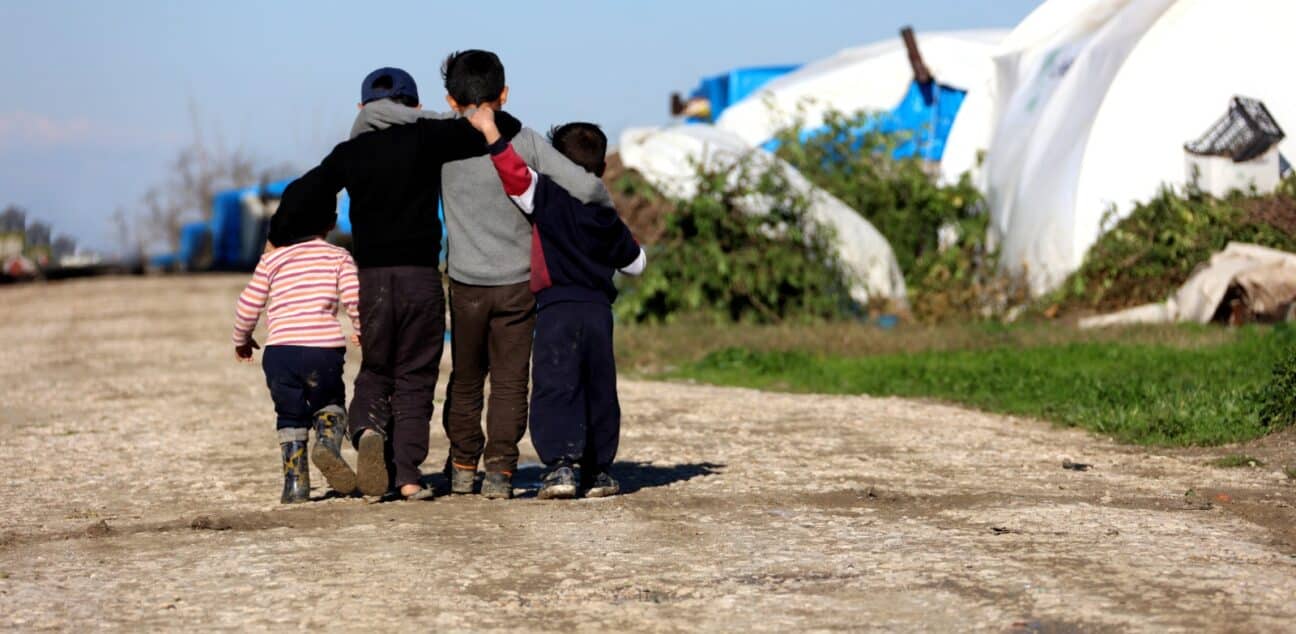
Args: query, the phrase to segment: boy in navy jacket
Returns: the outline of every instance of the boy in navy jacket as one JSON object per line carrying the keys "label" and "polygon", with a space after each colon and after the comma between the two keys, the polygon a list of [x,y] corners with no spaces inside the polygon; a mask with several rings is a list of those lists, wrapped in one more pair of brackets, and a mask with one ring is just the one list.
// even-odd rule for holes
{"label": "boy in navy jacket", "polygon": [[[531,170],[496,128],[493,110],[484,106],[471,115],[470,121],[486,138],[493,162],[507,193],[532,223],[531,288],[536,297],[538,311],[534,344],[530,422],[533,445],[548,469],[538,496],[543,499],[570,499],[578,493],[574,468],[580,466],[580,484],[589,498],[618,494],[620,486],[608,471],[615,457],[619,441],[620,411],[617,395],[611,305],[617,293],[612,277],[617,270],[637,276],[647,263],[645,253],[612,207],[583,203],[547,177]],[[591,123],[570,123],[552,132],[552,144],[564,155],[597,176],[602,176],[607,141],[601,130]]]}

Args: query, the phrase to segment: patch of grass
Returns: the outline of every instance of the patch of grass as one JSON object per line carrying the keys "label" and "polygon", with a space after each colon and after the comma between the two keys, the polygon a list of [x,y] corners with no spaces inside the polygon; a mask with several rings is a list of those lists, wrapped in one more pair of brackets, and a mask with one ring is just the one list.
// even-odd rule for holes
{"label": "patch of grass", "polygon": [[929,351],[850,357],[839,352],[767,351],[738,348],[719,350],[670,374],[674,376],[720,384],[803,392],[886,395],[941,399],[991,411],[1036,417],[1109,435],[1126,442],[1156,445],[1215,445],[1253,438],[1277,428],[1260,420],[1260,391],[1270,382],[1275,364],[1296,346],[1296,334],[1290,328],[1251,328],[1236,331],[1224,342],[1199,346],[1091,341],[1021,346],[1011,342],[1013,336],[974,349]]}
{"label": "patch of grass", "polygon": [[1211,466],[1222,468],[1252,468],[1264,466],[1264,462],[1256,458],[1243,454],[1231,454],[1209,462]]}
{"label": "patch of grass", "polygon": [[1077,343],[1124,343],[1156,345],[1187,349],[1234,342],[1242,335],[1238,330],[1196,325],[1165,325],[1083,330],[1062,326],[1057,323],[1032,322],[1012,324],[985,321],[937,324],[906,323],[889,330],[856,321],[819,322],[763,325],[718,324],[704,317],[682,318],[671,324],[618,323],[616,327],[616,352],[619,369],[649,375],[667,372],[700,360],[709,354],[729,348],[740,348],[758,352],[793,351],[849,357],[934,351],[981,350],[999,348],[1020,348]]}
{"label": "patch of grass", "polygon": [[1287,478],[1292,480],[1296,480],[1296,467],[1292,466],[1284,466],[1283,472]]}

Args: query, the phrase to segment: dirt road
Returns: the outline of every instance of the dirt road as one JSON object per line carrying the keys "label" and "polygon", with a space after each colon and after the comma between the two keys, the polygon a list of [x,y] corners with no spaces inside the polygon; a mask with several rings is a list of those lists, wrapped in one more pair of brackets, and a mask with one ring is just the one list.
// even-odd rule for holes
{"label": "dirt road", "polygon": [[[399,625],[412,630],[725,630],[1270,631],[1296,628],[1296,497],[1280,466],[1225,470],[1207,466],[1201,452],[1149,452],[1039,423],[896,399],[792,395],[626,380],[621,385],[625,421],[619,470],[629,494],[606,500],[493,502],[474,497],[374,504],[358,499],[333,499],[286,509],[277,504],[279,476],[271,410],[259,367],[234,364],[226,341],[240,276],[95,280],[0,289],[0,627],[25,629],[118,626],[133,629],[353,629]],[[1063,459],[1093,464],[1089,472],[1062,469]],[[431,464],[446,450],[435,426]],[[522,473],[523,485],[534,486],[533,466]]]}

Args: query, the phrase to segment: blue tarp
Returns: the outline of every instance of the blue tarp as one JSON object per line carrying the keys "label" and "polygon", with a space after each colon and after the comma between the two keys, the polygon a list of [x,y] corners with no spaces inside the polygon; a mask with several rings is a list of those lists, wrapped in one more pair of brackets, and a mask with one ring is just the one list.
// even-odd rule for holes
{"label": "blue tarp", "polygon": [[[196,269],[197,260],[209,239],[212,253],[211,268],[222,270],[249,270],[254,267],[260,256],[264,238],[263,227],[245,227],[242,200],[246,195],[281,197],[285,189],[295,179],[285,179],[264,185],[227,190],[217,193],[213,198],[211,219],[206,222],[194,222],[181,227],[180,245],[177,252],[157,255],[150,260],[154,266],[168,269],[180,266],[188,270]],[[337,231],[349,236],[352,230],[349,214],[350,200],[344,189],[337,206]],[[445,257],[446,234],[443,211],[438,201],[438,216],[442,225],[441,258]]]}
{"label": "blue tarp", "polygon": [[[861,143],[864,135],[870,132],[901,135],[906,138],[893,152],[893,157],[899,159],[917,156],[930,161],[939,162],[943,156],[946,141],[958,112],[966,95],[966,91],[933,82],[924,84],[914,81],[898,105],[889,112],[882,113],[872,118],[864,125],[851,131],[851,136]],[[805,141],[823,133],[827,128],[819,128],[801,132],[801,140]],[[770,151],[778,150],[779,142],[773,138],[761,146]]]}
{"label": "blue tarp", "polygon": [[751,94],[772,79],[797,69],[800,65],[782,65],[778,66],[751,67],[735,69],[719,75],[703,78],[697,88],[690,94],[690,98],[705,98],[711,103],[711,115],[709,121],[715,121],[726,108]]}

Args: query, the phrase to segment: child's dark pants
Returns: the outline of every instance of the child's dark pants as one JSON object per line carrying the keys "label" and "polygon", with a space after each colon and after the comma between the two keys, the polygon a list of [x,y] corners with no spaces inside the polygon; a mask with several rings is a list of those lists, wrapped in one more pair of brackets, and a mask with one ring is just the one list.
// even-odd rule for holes
{"label": "child's dark pants", "polygon": [[[449,382],[444,413],[444,426],[451,445],[450,460],[462,468],[474,468],[484,453],[485,470],[509,472],[516,470],[519,454],[518,445],[526,431],[528,379],[535,321],[535,300],[527,283],[490,287],[466,285],[450,280],[453,367]],[[491,392],[486,422],[487,435],[482,434],[483,389],[487,373],[490,377]]]}
{"label": "child's dark pants", "polygon": [[262,364],[277,416],[277,429],[306,429],[311,427],[315,413],[330,405],[345,406],[345,385],[343,379],[344,349],[283,345],[270,345],[265,348],[262,358]]}
{"label": "child's dark pants", "polygon": [[419,468],[427,455],[434,394],[444,343],[445,330],[444,297],[440,272],[434,267],[393,266],[359,269],[362,366],[355,382],[355,393],[349,413],[350,430],[354,444],[365,429],[372,429],[384,435],[389,449],[387,455],[390,467],[394,468],[394,485],[418,484],[421,476]]}
{"label": "child's dark pants", "polygon": [[560,462],[579,463],[584,470],[606,471],[615,457],[619,443],[620,411],[617,395],[611,308],[607,305],[581,302],[563,302],[543,306],[538,313],[534,346],[531,427],[532,441],[541,460],[551,466]]}

